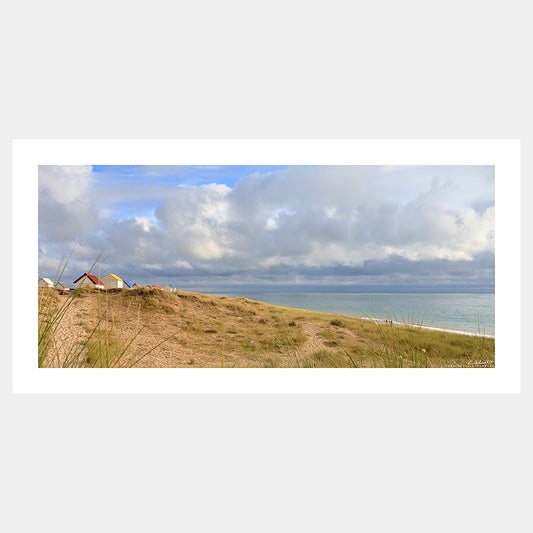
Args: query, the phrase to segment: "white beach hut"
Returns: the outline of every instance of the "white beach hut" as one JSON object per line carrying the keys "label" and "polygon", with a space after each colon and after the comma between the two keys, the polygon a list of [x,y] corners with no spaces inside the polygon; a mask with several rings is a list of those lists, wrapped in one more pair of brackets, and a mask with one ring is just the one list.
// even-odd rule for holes
{"label": "white beach hut", "polygon": [[165,291],[168,291],[173,292],[177,290],[177,288],[172,284],[167,284],[164,288]]}
{"label": "white beach hut", "polygon": [[109,273],[101,278],[101,279],[106,289],[115,288],[124,288],[124,284],[122,279],[114,274]]}
{"label": "white beach hut", "polygon": [[64,291],[68,291],[70,290],[69,286],[65,283],[61,282],[57,282],[59,283],[56,283],[55,287],[60,290]]}
{"label": "white beach hut", "polygon": [[53,283],[50,279],[45,277],[41,277],[38,282],[38,286],[41,287],[46,287],[53,288],[54,284]]}

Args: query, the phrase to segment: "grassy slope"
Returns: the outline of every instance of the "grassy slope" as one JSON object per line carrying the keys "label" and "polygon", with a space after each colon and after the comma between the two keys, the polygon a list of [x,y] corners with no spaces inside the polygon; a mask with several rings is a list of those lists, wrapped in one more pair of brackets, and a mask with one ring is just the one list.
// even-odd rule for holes
{"label": "grassy slope", "polygon": [[[56,361],[56,366],[124,366],[169,367],[436,367],[480,366],[494,366],[495,342],[491,339],[373,322],[361,319],[275,306],[242,298],[232,298],[179,291],[172,293],[154,289],[115,290],[101,291],[85,289],[70,297],[64,296],[62,305],[69,305],[69,312],[78,314],[77,330],[68,322],[70,329],[57,327],[63,338],[75,339],[86,348],[62,363],[60,357],[46,356],[40,366],[51,366],[51,361]],[[73,353],[71,348],[64,353]]]}

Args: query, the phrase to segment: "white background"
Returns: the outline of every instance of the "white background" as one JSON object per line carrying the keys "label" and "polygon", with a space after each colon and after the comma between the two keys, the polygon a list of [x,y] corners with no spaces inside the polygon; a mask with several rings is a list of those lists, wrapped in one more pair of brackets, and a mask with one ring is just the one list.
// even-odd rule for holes
{"label": "white background", "polygon": [[[520,243],[520,189],[519,141],[456,140],[450,141],[376,141],[247,140],[231,141],[146,141],[74,141],[39,141],[15,140],[13,151],[13,207],[14,211],[13,252],[13,283],[18,289],[13,308],[14,337],[13,392],[45,392],[60,393],[113,392],[186,393],[190,392],[229,393],[357,393],[380,392],[466,393],[483,392],[515,393],[520,391],[520,360],[519,323],[509,309],[519,309],[520,300],[519,267]],[[230,372],[224,369],[125,369],[80,371],[76,369],[38,369],[35,358],[36,320],[28,324],[28,314],[37,315],[37,285],[26,283],[39,270],[35,250],[39,246],[35,229],[38,203],[38,166],[60,161],[78,165],[97,160],[101,164],[233,164],[237,163],[288,164],[374,164],[391,165],[414,164],[494,165],[497,210],[496,225],[496,313],[497,363],[493,369],[362,369],[235,369]]]}
{"label": "white background", "polygon": [[[532,421],[532,406],[528,300],[531,290],[527,276],[530,185],[524,177],[532,174],[530,49],[533,45],[526,2],[364,2],[234,2],[12,2],[0,12],[1,87],[0,156],[3,180],[1,221],[4,256],[1,273],[4,285],[1,368],[1,526],[9,532],[272,531],[525,531],[531,531]],[[245,138],[332,139],[505,138],[522,140],[522,392],[518,395],[272,395],[247,396],[113,395],[12,395],[11,390],[10,303],[11,191],[11,139],[173,139]]]}

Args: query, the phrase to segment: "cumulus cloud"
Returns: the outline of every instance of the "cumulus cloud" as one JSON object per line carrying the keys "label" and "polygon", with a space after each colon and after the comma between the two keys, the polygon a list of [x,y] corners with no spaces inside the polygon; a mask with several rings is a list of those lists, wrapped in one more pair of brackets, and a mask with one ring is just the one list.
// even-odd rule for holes
{"label": "cumulus cloud", "polygon": [[160,222],[168,238],[168,243],[176,253],[194,259],[206,260],[217,259],[232,253],[232,244],[227,237],[226,219],[228,206],[226,200],[231,189],[225,185],[210,184],[196,187],[177,187],[161,204],[155,211],[155,215]]}
{"label": "cumulus cloud", "polygon": [[408,283],[421,276],[430,283],[446,283],[450,278],[491,283],[494,267],[494,167],[419,167],[337,166],[313,167],[295,166],[269,172],[254,172],[239,178],[232,187],[222,183],[183,185],[177,179],[158,190],[158,202],[150,213],[121,213],[117,203],[117,183],[112,183],[114,202],[105,199],[106,186],[94,187],[95,176],[90,167],[40,167],[39,182],[40,215],[39,220],[40,243],[48,250],[77,239],[85,255],[107,243],[106,256],[107,266],[147,279],[155,273],[164,277],[186,279],[258,283],[358,283],[372,278],[376,284],[388,281]]}

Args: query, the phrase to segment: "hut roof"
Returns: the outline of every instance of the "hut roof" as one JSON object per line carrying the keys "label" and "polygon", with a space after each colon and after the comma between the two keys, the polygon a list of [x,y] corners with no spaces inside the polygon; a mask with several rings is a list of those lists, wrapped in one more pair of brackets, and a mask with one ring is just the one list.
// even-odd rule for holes
{"label": "hut roof", "polygon": [[110,276],[118,280],[123,281],[122,278],[121,278],[114,274],[110,273],[108,274],[103,278]]}
{"label": "hut roof", "polygon": [[123,282],[130,288],[132,288],[133,287],[131,283],[125,279],[123,279]]}
{"label": "hut roof", "polygon": [[163,288],[159,285],[153,285],[152,288],[157,288],[161,289]]}
{"label": "hut roof", "polygon": [[85,276],[92,282],[96,285],[103,285],[103,282],[96,276],[97,275],[84,273],[84,274],[74,281],[75,284]]}
{"label": "hut roof", "polygon": [[48,284],[52,284],[53,286],[53,283],[49,278],[45,277],[41,277],[39,281],[42,280],[46,282]]}

